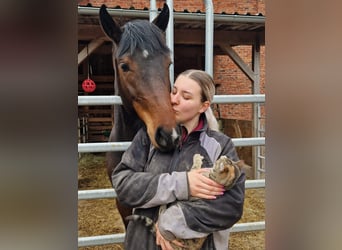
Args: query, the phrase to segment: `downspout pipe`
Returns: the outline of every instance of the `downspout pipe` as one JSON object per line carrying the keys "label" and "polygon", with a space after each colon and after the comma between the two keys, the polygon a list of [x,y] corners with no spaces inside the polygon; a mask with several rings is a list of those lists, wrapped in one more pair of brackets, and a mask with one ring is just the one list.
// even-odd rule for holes
{"label": "downspout pipe", "polygon": [[211,0],[204,0],[205,5],[206,21],[206,30],[205,35],[206,33],[205,42],[205,71],[210,75],[213,77],[213,47],[214,21],[213,8],[213,4]]}

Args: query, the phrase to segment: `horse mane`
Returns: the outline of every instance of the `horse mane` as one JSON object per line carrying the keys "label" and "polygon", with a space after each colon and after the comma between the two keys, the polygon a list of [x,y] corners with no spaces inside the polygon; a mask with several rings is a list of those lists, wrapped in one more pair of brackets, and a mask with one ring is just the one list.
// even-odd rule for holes
{"label": "horse mane", "polygon": [[155,25],[146,20],[134,20],[127,23],[123,26],[123,31],[120,43],[117,49],[117,57],[121,57],[128,52],[132,55],[137,49],[141,51],[146,50],[152,56],[162,53],[163,54],[169,54],[170,50],[165,43],[164,33]]}

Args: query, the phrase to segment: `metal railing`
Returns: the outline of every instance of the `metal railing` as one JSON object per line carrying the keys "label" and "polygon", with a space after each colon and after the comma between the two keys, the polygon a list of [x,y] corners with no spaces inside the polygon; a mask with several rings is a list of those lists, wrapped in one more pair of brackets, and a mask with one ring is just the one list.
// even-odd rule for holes
{"label": "metal railing", "polygon": [[[107,143],[78,143],[78,153],[95,152],[125,151],[132,142],[109,142]],[[84,237],[78,237],[78,246],[80,247],[100,245],[122,243],[124,242],[125,234],[120,232],[119,234],[103,235]],[[265,95],[261,94],[255,95],[224,95],[214,96],[213,103],[261,103],[265,102]],[[121,105],[122,103],[120,96],[78,96],[78,106],[93,105]],[[115,198],[116,194],[114,189],[98,189],[94,190],[78,190],[78,200],[93,199],[102,199]],[[260,221],[256,222],[240,223],[234,225],[231,230],[231,232],[241,232],[265,230],[265,221]],[[232,139],[235,146],[252,146],[265,145],[265,137],[255,137],[253,138],[238,138]],[[258,180],[247,180],[245,184],[246,189],[253,188],[265,188],[265,179],[260,179]]]}

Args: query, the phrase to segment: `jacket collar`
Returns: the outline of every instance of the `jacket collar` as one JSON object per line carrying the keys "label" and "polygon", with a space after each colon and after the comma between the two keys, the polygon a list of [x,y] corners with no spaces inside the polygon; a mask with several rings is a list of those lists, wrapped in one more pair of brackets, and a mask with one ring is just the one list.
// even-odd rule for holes
{"label": "jacket collar", "polygon": [[187,130],[184,126],[181,126],[182,130],[181,142],[183,143],[191,134],[197,134],[197,132],[201,132],[207,129],[208,127],[207,121],[206,117],[204,113],[202,113],[199,118],[199,122],[197,126],[196,126],[189,134]]}

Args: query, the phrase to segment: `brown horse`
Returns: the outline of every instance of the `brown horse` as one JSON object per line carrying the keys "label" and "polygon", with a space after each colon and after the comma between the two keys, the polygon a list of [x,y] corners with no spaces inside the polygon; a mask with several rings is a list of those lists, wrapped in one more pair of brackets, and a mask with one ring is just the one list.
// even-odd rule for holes
{"label": "brown horse", "polygon": [[[145,127],[153,145],[163,151],[168,151],[173,149],[178,142],[179,136],[174,115],[171,104],[170,97],[170,90],[169,67],[171,62],[170,51],[165,42],[165,36],[163,32],[165,31],[169,20],[169,9],[166,3],[159,15],[154,19],[152,23],[146,20],[133,20],[120,27],[108,13],[105,4],[100,7],[100,23],[104,33],[113,41],[113,63],[115,78],[115,95],[121,96],[123,105],[115,106],[114,113],[114,124],[110,136],[109,141],[113,142],[124,141],[131,141],[136,133],[141,127]],[[113,170],[120,161],[123,152],[107,152],[107,171],[110,181]],[[117,201],[117,206],[124,223],[127,228],[127,224],[124,218],[132,213],[131,208],[124,207]]]}

